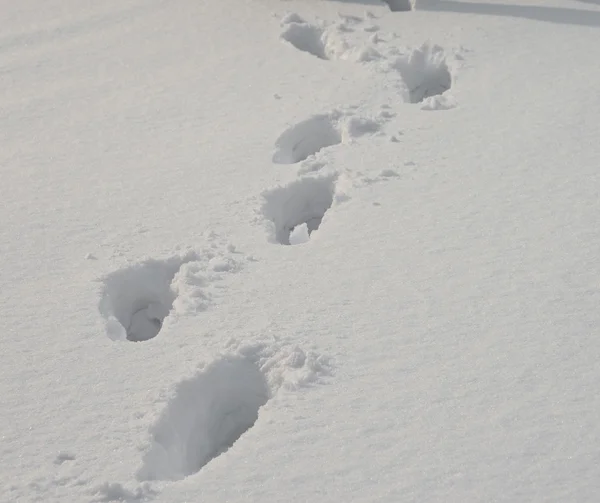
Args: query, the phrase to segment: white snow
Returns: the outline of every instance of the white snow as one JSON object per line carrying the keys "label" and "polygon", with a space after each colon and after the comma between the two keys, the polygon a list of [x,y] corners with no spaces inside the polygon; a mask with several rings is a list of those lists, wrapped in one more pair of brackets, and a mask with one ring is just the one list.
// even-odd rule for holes
{"label": "white snow", "polygon": [[303,223],[294,227],[290,233],[289,238],[290,245],[302,244],[308,242],[310,238],[310,234],[307,223]]}
{"label": "white snow", "polygon": [[0,502],[347,502],[595,501],[600,490],[600,338],[600,141],[600,43],[600,3],[589,0],[408,0],[292,0],[167,2],[163,0],[106,0],[102,2],[0,0],[0,257],[0,310],[4,327],[0,357]]}

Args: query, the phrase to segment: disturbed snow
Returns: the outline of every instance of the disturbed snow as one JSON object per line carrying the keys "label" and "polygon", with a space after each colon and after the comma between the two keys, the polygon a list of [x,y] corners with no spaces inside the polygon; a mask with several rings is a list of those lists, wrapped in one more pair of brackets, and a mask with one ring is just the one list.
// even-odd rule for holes
{"label": "disturbed snow", "polygon": [[0,363],[1,501],[323,501],[593,501],[599,492],[600,400],[597,396],[600,309],[599,101],[596,93],[600,5],[572,0],[518,3],[430,0],[411,2],[271,0],[222,2],[108,1],[93,4],[64,0],[1,3],[0,92],[2,199],[0,298],[4,335]]}

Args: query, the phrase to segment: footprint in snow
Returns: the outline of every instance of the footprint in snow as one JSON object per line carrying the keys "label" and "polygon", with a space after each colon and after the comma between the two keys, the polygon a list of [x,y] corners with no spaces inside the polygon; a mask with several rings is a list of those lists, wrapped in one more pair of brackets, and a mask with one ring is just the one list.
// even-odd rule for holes
{"label": "footprint in snow", "polygon": [[452,85],[452,76],[443,50],[440,46],[425,44],[403,56],[397,58],[392,62],[391,66],[400,73],[408,92],[408,102],[413,103],[420,103],[431,97],[441,95],[450,89]]}
{"label": "footprint in snow", "polygon": [[[364,19],[353,16],[340,16],[342,21],[328,24],[311,24],[296,14],[290,14],[282,19],[283,30],[280,37],[299,50],[325,60],[332,59],[346,60],[364,64],[376,74],[389,74],[390,70],[398,72],[401,80],[400,87],[406,95],[405,100],[411,103],[421,103],[430,98],[444,93],[452,87],[452,75],[443,50],[437,45],[424,44],[419,48],[409,51],[405,54],[394,44],[387,43],[376,34],[372,35],[369,40],[359,37],[353,36],[354,27],[362,24]],[[393,12],[409,11],[414,8],[414,0],[384,0]],[[424,104],[424,110],[436,110],[454,108],[454,100],[430,100]],[[364,25],[363,32],[377,32],[379,28],[373,25]],[[331,136],[325,132],[324,144],[332,140]]]}
{"label": "footprint in snow", "polygon": [[277,164],[293,164],[303,161],[325,149],[343,143],[349,143],[356,139],[366,135],[379,133],[384,122],[393,117],[393,115],[381,115],[376,119],[354,115],[350,113],[335,110],[328,114],[319,114],[308,118],[286,129],[275,142],[275,151],[271,160]]}
{"label": "footprint in snow", "polygon": [[342,136],[335,115],[315,115],[292,126],[282,133],[276,141],[275,146],[276,150],[273,156],[273,162],[280,164],[293,164],[304,160],[325,148],[338,144],[342,142]]}
{"label": "footprint in snow", "polygon": [[270,224],[271,239],[280,244],[288,245],[305,243],[320,226],[326,213],[332,205],[334,200],[337,175],[322,177],[311,177],[301,178],[287,185],[274,188],[263,193],[264,203],[262,207],[262,213]]}
{"label": "footprint in snow", "polygon": [[101,279],[103,290],[99,306],[100,314],[104,317],[107,334],[112,340],[147,341],[156,337],[173,310],[178,314],[194,314],[205,310],[220,290],[215,283],[240,266],[238,259],[234,258],[235,248],[230,244],[226,251],[216,252],[213,247],[200,253],[190,252],[163,260],[149,259],[106,275]]}
{"label": "footprint in snow", "polygon": [[178,384],[173,397],[168,403],[164,412],[151,430],[152,443],[142,462],[142,466],[137,475],[138,480],[178,480],[197,472],[211,460],[227,451],[257,421],[259,409],[269,400],[270,394],[266,379],[256,364],[249,360],[238,357],[228,357],[214,362],[199,374]]}
{"label": "footprint in snow", "polygon": [[312,386],[319,383],[332,374],[332,366],[329,359],[310,351],[306,352],[296,346],[292,347],[276,344],[253,343],[240,345],[235,354],[226,355],[214,361],[194,376],[178,383],[162,414],[150,429],[150,442],[142,459],[142,464],[136,475],[139,481],[162,480],[179,480],[196,473],[214,459],[231,449],[242,436],[252,428],[259,418],[260,410],[280,387],[284,387],[290,391]]}
{"label": "footprint in snow", "polygon": [[104,289],[99,308],[106,324],[107,335],[114,340],[146,341],[157,336],[161,329],[163,322],[168,315],[177,296],[171,288],[171,283],[176,274],[183,264],[197,259],[196,253],[191,253],[184,256],[177,256],[164,260],[149,259],[129,267],[114,272],[102,278]]}

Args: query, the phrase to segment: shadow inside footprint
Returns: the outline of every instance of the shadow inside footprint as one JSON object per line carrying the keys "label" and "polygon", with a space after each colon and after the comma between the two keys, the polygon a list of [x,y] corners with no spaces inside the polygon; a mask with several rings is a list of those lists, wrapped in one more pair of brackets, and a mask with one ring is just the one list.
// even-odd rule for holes
{"label": "shadow inside footprint", "polygon": [[276,150],[273,156],[273,162],[280,164],[293,164],[305,160],[310,156],[327,147],[341,143],[342,139],[341,135],[330,115],[316,115],[290,127],[279,136],[275,143]]}
{"label": "shadow inside footprint", "polygon": [[274,224],[274,241],[286,245],[303,243],[309,240],[311,234],[319,228],[325,214],[333,203],[335,189],[336,175],[324,177],[308,177],[297,180],[286,186],[278,187],[262,194],[265,200],[262,209],[263,215]]}
{"label": "shadow inside footprint", "polygon": [[163,260],[150,259],[138,264],[113,272],[103,278],[104,288],[99,307],[100,313],[105,319],[107,335],[113,340],[146,341],[157,336],[161,329],[164,319],[168,316],[176,296],[170,285],[175,275],[182,265],[195,259],[196,255],[192,253],[182,257],[178,256]]}
{"label": "shadow inside footprint", "polygon": [[137,475],[139,480],[178,480],[197,472],[211,460],[227,451],[258,420],[258,411],[269,399],[269,390],[265,377],[254,363],[244,358],[230,357],[216,361],[196,376],[179,384],[158,421],[151,430],[153,441],[150,449],[143,458],[142,466]]}
{"label": "shadow inside footprint", "polygon": [[323,30],[315,26],[306,23],[302,22],[292,22],[287,25],[281,36],[282,39],[288,42],[300,51],[306,52],[320,59],[327,60],[328,58],[326,54],[325,47],[323,40]]}
{"label": "shadow inside footprint", "polygon": [[169,313],[170,307],[158,302],[152,302],[147,306],[136,311],[132,314],[130,323],[127,329],[127,339],[136,342],[149,340],[157,335],[162,327],[162,322]]}
{"label": "shadow inside footprint", "polygon": [[410,103],[419,103],[430,97],[440,95],[451,88],[452,82],[452,77],[446,62],[442,48],[436,45],[432,46],[425,44],[423,46],[411,52],[408,57],[400,58],[394,63],[394,67],[399,71],[408,90],[409,96]]}

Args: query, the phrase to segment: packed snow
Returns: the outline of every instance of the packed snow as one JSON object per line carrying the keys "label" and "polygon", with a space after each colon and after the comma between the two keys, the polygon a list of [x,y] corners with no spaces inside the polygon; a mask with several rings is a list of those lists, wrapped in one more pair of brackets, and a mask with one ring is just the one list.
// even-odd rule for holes
{"label": "packed snow", "polygon": [[0,305],[4,327],[0,366],[0,502],[382,502],[594,502],[600,490],[600,259],[600,64],[600,2],[592,0],[249,0],[173,2],[162,0],[48,1],[0,1],[0,130],[1,146]]}

